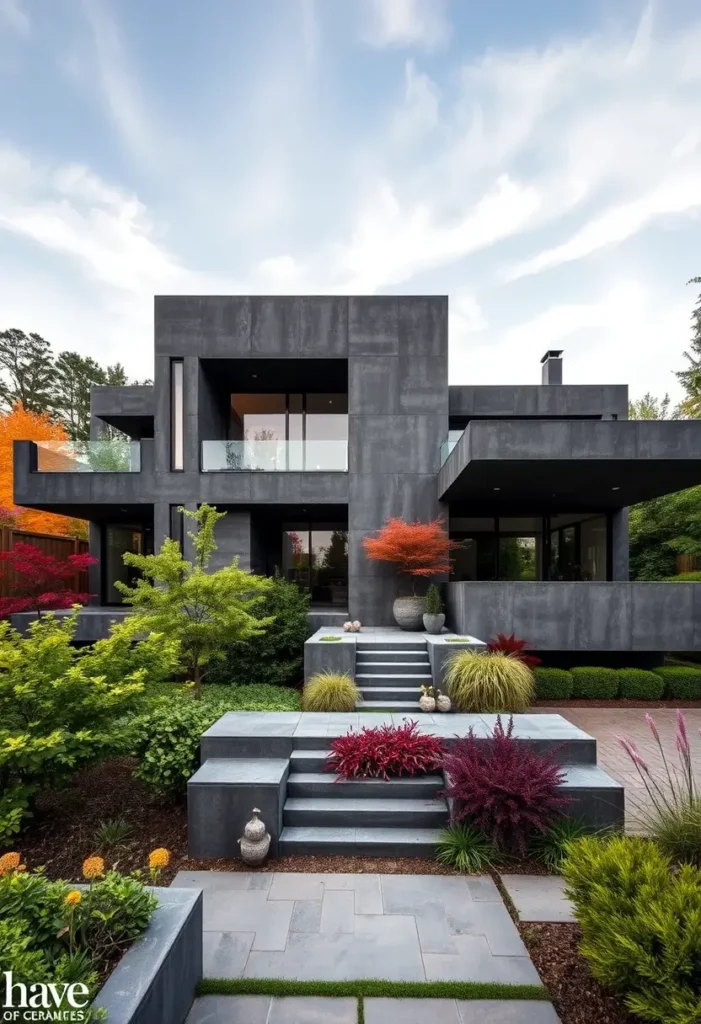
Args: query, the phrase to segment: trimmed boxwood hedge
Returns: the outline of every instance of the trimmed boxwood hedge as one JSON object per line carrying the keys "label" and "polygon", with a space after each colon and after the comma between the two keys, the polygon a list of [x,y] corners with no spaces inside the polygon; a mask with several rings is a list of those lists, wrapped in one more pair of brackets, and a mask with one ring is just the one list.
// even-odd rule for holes
{"label": "trimmed boxwood hedge", "polygon": [[570,669],[573,680],[573,697],[585,699],[612,699],[618,696],[619,681],[618,672],[611,668],[591,666],[593,667],[577,667]]}
{"label": "trimmed boxwood hedge", "polygon": [[683,666],[665,666],[655,670],[655,674],[662,678],[664,685],[664,698],[697,700],[701,699],[701,669]]}
{"label": "trimmed boxwood hedge", "polygon": [[619,697],[624,698],[642,700],[657,700],[661,698],[664,690],[664,683],[660,676],[654,672],[635,668],[618,669],[619,691]]}
{"label": "trimmed boxwood hedge", "polygon": [[537,667],[534,669],[535,685],[534,696],[536,700],[552,700],[567,699],[571,697],[573,692],[573,679],[570,672],[559,668]]}

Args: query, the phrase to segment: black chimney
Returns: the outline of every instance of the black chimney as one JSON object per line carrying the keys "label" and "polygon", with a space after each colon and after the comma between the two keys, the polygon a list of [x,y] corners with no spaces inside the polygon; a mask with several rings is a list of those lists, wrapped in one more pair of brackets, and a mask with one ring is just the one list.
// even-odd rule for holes
{"label": "black chimney", "polygon": [[563,381],[563,371],[562,350],[548,350],[541,359],[542,369],[542,385],[561,385]]}

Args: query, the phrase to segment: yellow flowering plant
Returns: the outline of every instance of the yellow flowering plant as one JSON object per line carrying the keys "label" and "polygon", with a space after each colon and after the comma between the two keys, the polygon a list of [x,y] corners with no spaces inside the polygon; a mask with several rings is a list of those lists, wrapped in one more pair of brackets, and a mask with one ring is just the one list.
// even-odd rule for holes
{"label": "yellow flowering plant", "polygon": [[149,874],[151,879],[152,885],[155,885],[162,870],[167,867],[170,861],[170,852],[165,848],[157,848],[150,852],[148,859]]}

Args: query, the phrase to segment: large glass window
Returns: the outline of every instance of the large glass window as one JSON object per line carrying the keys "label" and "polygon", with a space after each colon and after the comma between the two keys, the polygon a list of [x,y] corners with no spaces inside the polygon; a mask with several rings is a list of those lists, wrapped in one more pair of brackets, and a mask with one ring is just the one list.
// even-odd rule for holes
{"label": "large glass window", "polygon": [[184,470],[184,364],[182,360],[172,360],[171,365],[171,469],[179,471]]}
{"label": "large glass window", "polygon": [[582,581],[607,579],[608,527],[606,515],[592,516],[584,514],[512,517],[450,518],[450,536],[461,545],[453,555],[452,578],[456,580],[555,580]]}
{"label": "large glass window", "polygon": [[347,608],[348,592],[348,536],[346,528],[324,529],[315,529],[308,524],[283,531],[283,574],[301,588],[310,592],[313,604]]}
{"label": "large glass window", "polygon": [[124,564],[123,556],[126,552],[143,553],[143,531],[139,528],[116,525],[106,525],[104,539],[104,554],[103,561],[105,576],[103,583],[104,599],[106,604],[122,604],[122,595],[115,585],[116,580],[132,586],[139,574],[138,570]]}

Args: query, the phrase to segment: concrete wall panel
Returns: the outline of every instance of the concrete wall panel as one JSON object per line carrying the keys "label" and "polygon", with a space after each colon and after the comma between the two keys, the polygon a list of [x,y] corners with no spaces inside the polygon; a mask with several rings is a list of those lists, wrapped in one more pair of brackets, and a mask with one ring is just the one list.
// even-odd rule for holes
{"label": "concrete wall panel", "polygon": [[301,351],[304,356],[327,358],[332,357],[348,357],[348,301],[347,297],[321,296],[301,298]]}

